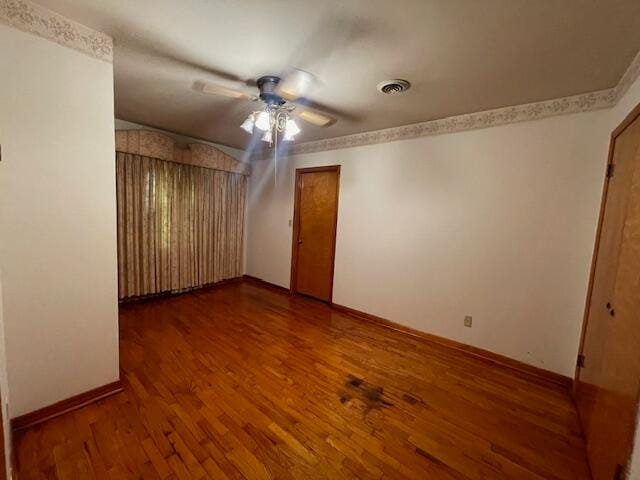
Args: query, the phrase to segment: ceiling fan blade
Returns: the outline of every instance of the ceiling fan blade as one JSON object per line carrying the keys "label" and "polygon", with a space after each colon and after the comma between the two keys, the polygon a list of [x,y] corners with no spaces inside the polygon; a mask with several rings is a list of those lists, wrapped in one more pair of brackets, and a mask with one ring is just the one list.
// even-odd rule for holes
{"label": "ceiling fan blade", "polygon": [[239,99],[252,99],[252,96],[244,92],[226,87],[221,85],[209,82],[200,81],[196,81],[193,85],[193,90],[206,94],[222,96]]}
{"label": "ceiling fan blade", "polygon": [[288,100],[293,100],[299,98],[308,96],[312,89],[318,85],[319,81],[316,76],[309,72],[300,69],[294,68],[284,75],[282,80],[278,84],[276,91],[282,97]]}
{"label": "ceiling fan blade", "polygon": [[332,117],[327,114],[319,112],[315,110],[307,109],[303,107],[301,108],[296,108],[296,112],[299,118],[307,122],[317,126],[323,127],[327,127],[333,124],[337,121],[336,118]]}

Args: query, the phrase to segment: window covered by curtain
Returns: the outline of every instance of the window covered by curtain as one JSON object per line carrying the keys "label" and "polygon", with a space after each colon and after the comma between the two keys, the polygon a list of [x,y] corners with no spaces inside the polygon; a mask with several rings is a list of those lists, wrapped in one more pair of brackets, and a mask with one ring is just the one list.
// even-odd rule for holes
{"label": "window covered by curtain", "polygon": [[156,159],[117,151],[118,253],[119,299],[171,291],[175,292],[186,290],[242,275],[242,251],[247,180],[244,175]]}

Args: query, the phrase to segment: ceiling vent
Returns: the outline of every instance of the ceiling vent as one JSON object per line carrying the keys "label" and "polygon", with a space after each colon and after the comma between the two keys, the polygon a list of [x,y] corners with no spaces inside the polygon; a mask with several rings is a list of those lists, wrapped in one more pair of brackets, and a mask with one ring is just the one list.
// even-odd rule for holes
{"label": "ceiling vent", "polygon": [[377,85],[377,90],[382,93],[387,94],[397,94],[402,93],[406,91],[410,88],[411,84],[407,80],[399,79],[395,79],[391,80],[387,80],[382,82]]}

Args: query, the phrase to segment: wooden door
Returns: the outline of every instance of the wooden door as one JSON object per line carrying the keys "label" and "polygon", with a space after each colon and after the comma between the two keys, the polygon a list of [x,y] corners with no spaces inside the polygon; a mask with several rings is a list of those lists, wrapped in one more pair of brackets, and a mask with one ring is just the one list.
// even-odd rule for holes
{"label": "wooden door", "polygon": [[291,288],[292,292],[304,294],[331,303],[332,295],[338,201],[340,166],[296,169],[296,189],[295,198]]}
{"label": "wooden door", "polygon": [[610,161],[596,246],[580,356],[576,377],[576,398],[587,445],[587,453],[594,480],[610,480],[624,477],[632,447],[636,421],[638,394],[640,390],[640,116],[640,108],[636,110],[612,135]]}
{"label": "wooden door", "polygon": [[[1,401],[0,404],[0,480],[7,480],[6,470],[5,447],[5,443],[3,423],[3,406]],[[0,393],[0,400],[2,396]]]}

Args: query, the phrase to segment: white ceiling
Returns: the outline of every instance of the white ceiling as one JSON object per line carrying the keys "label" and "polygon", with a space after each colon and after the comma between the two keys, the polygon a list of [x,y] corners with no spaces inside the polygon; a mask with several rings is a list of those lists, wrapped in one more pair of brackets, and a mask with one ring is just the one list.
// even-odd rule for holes
{"label": "white ceiling", "polygon": [[[640,0],[373,0],[37,0],[41,5],[115,37],[115,108],[117,117],[240,148],[246,148],[248,137],[238,126],[256,104],[225,98],[205,96],[190,89],[195,80],[206,80],[251,90],[243,82],[267,74],[277,74],[292,66],[318,74],[323,83],[310,97],[341,113],[337,123],[326,129],[305,125],[298,141],[315,140],[603,89],[615,86],[640,47]],[[400,77],[412,81],[413,88],[401,96],[384,96],[375,90],[381,80]]]}

